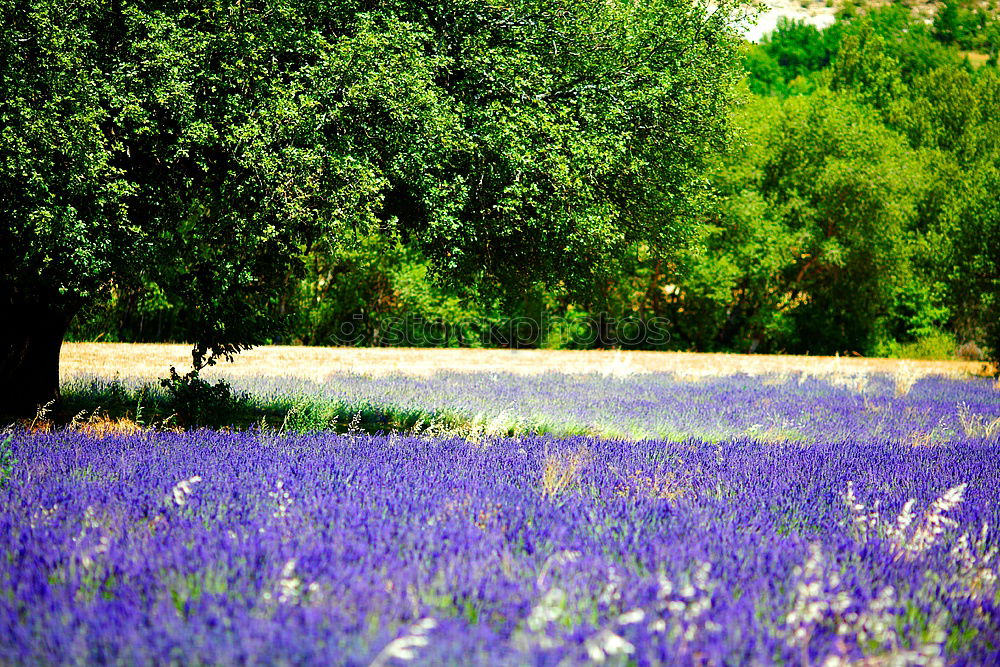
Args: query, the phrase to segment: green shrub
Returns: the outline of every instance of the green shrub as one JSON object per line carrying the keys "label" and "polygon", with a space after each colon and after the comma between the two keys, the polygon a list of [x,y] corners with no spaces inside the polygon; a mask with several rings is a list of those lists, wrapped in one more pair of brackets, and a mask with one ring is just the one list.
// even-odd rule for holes
{"label": "green shrub", "polygon": [[161,379],[160,384],[167,392],[169,409],[176,414],[178,419],[185,427],[210,426],[222,425],[231,417],[235,410],[237,401],[230,385],[224,380],[212,384],[201,378],[197,369],[193,370],[182,376],[171,366],[170,377]]}
{"label": "green shrub", "polygon": [[914,341],[901,343],[893,341],[877,348],[877,356],[883,356],[902,359],[925,360],[947,360],[955,358],[956,340],[952,334],[941,331],[935,331]]}

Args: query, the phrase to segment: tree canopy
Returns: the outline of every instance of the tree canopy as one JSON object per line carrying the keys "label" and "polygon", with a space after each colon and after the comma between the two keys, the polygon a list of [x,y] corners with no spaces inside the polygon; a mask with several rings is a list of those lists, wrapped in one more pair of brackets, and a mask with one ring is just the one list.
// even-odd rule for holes
{"label": "tree canopy", "polygon": [[[1000,229],[995,186],[1000,160],[1000,77],[994,60],[975,68],[958,49],[941,43],[930,26],[895,4],[840,18],[825,32],[801,24],[783,23],[763,44],[747,47],[748,84],[760,94],[739,112],[739,123],[746,127],[749,149],[720,156],[711,178],[722,194],[718,213],[705,229],[708,253],[692,253],[675,311],[679,336],[700,348],[884,355],[899,347],[927,341],[937,355],[950,355],[964,342],[975,359],[984,345],[995,360],[1000,353],[1000,285],[997,234]],[[984,17],[986,27],[977,36],[988,40],[997,19]]]}
{"label": "tree canopy", "polygon": [[728,4],[527,0],[504,3],[465,0],[357,2],[338,1],[191,2],[4,0],[0,2],[0,258],[0,311],[6,324],[0,338],[0,400],[13,412],[29,410],[58,393],[58,347],[71,319],[103,292],[142,281],[159,299],[184,303],[176,325],[195,346],[196,367],[259,342],[272,325],[263,306],[299,270],[301,253],[321,245],[340,247],[374,233],[409,240],[425,253],[438,277],[496,293],[540,280],[584,286],[637,242],[666,253],[688,237],[707,190],[701,172],[705,156],[728,141],[728,112],[738,71],[738,38],[730,27],[735,7]]}

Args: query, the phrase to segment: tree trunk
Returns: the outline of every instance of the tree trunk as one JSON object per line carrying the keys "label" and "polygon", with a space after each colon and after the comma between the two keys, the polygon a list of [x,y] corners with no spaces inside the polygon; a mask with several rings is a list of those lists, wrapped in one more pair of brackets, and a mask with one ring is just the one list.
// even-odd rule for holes
{"label": "tree trunk", "polygon": [[0,306],[0,395],[0,415],[11,417],[29,418],[35,415],[39,406],[57,400],[59,396],[59,360],[61,345],[71,319],[60,311],[44,306],[7,304]]}

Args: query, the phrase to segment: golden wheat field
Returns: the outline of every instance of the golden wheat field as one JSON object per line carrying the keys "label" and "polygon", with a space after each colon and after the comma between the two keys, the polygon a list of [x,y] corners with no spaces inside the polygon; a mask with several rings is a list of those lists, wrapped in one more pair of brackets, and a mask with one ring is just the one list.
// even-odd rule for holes
{"label": "golden wheat field", "polygon": [[[280,346],[264,346],[238,355],[233,363],[222,363],[204,373],[209,377],[288,376],[320,381],[339,373],[429,375],[439,371],[533,373],[552,371],[567,373],[603,373],[621,375],[636,373],[665,372],[692,378],[743,373],[755,375],[799,372],[854,375],[881,372],[916,376],[935,375],[958,376],[989,373],[990,369],[980,362],[948,361],[919,361],[871,358],[603,350],[580,351],[552,350],[372,348]],[[190,365],[190,345],[175,344],[65,343],[61,353],[61,376],[64,381],[80,375],[151,379],[164,376],[172,364],[181,372]]]}

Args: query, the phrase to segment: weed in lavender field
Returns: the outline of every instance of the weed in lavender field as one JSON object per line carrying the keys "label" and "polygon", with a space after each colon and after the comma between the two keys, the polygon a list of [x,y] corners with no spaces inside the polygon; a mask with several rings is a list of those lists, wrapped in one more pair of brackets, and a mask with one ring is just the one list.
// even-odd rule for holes
{"label": "weed in lavender field", "polygon": [[569,451],[547,452],[544,459],[541,485],[543,495],[548,498],[553,498],[573,488],[578,484],[581,472],[590,460],[590,452],[585,446]]}
{"label": "weed in lavender field", "polygon": [[653,499],[674,500],[690,495],[693,490],[690,478],[681,476],[671,470],[659,470],[649,473],[639,469],[631,472],[615,485],[615,494],[625,498],[643,497]]}
{"label": "weed in lavender field", "polygon": [[143,430],[143,426],[135,421],[127,417],[118,418],[91,416],[91,417],[77,423],[74,426],[83,432],[99,437],[105,437],[111,435],[126,435],[137,434]]}
{"label": "weed in lavender field", "polygon": [[424,618],[409,627],[406,633],[390,642],[370,663],[370,667],[383,667],[393,660],[411,661],[418,655],[417,650],[428,645],[430,633],[437,627],[437,621],[432,618]]}
{"label": "weed in lavender field", "polygon": [[908,395],[919,378],[919,374],[913,366],[909,364],[905,364],[900,366],[893,375],[894,385],[894,393],[897,398],[903,397]]}
{"label": "weed in lavender field", "polygon": [[958,418],[963,431],[968,437],[976,437],[991,438],[995,436],[1000,436],[1000,417],[991,419],[983,415],[973,414],[967,403],[963,402],[958,405]]}
{"label": "weed in lavender field", "polygon": [[934,546],[946,529],[958,525],[955,521],[945,515],[962,503],[967,485],[963,483],[947,490],[933,502],[920,519],[913,510],[915,499],[908,499],[894,522],[882,518],[878,500],[870,508],[859,502],[854,491],[853,482],[847,481],[847,491],[841,496],[851,515],[851,527],[856,537],[863,542],[876,538],[886,541],[895,557],[912,560]]}
{"label": "weed in lavender field", "polygon": [[604,363],[599,372],[604,377],[610,376],[620,378],[626,378],[635,374],[640,370],[635,362],[621,351],[616,349],[612,353],[609,359]]}
{"label": "weed in lavender field", "polygon": [[933,431],[924,431],[918,430],[914,431],[904,438],[903,442],[910,447],[932,447],[940,442]]}
{"label": "weed in lavender field", "polygon": [[198,474],[186,479],[182,480],[175,484],[171,492],[171,497],[174,503],[178,506],[184,506],[187,502],[188,498],[194,491],[195,485],[201,482],[202,478]]}
{"label": "weed in lavender field", "polygon": [[974,541],[969,537],[969,531],[964,532],[955,543],[949,554],[953,565],[953,583],[959,584],[961,590],[970,598],[977,601],[986,600],[995,602],[997,598],[999,577],[994,562],[1000,549],[989,541],[989,523],[984,523],[977,537]]}

